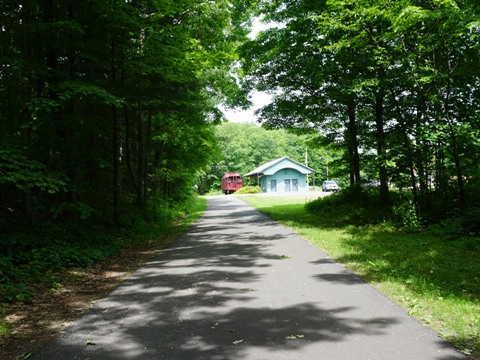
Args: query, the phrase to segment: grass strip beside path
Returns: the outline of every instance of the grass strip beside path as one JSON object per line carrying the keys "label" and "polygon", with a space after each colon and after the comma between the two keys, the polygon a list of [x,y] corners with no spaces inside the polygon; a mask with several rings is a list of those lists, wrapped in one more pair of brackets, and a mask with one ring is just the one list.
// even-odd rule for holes
{"label": "grass strip beside path", "polygon": [[480,252],[469,249],[459,242],[444,240],[440,235],[427,232],[409,233],[402,233],[385,224],[362,226],[352,225],[345,222],[345,215],[334,212],[320,215],[308,213],[304,208],[306,199],[302,197],[281,197],[241,196],[243,200],[300,235],[357,274],[405,309],[407,313],[421,321],[473,359],[480,359]]}

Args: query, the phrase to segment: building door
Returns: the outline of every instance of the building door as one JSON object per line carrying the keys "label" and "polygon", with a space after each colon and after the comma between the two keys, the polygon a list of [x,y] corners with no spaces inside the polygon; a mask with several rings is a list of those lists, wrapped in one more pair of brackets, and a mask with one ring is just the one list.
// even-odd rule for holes
{"label": "building door", "polygon": [[277,190],[277,185],[276,187],[277,181],[272,179],[271,182],[271,192],[276,192]]}
{"label": "building door", "polygon": [[284,180],[285,184],[285,192],[290,192],[291,190],[290,183],[290,179],[286,179]]}
{"label": "building door", "polygon": [[298,191],[298,179],[292,179],[292,191]]}

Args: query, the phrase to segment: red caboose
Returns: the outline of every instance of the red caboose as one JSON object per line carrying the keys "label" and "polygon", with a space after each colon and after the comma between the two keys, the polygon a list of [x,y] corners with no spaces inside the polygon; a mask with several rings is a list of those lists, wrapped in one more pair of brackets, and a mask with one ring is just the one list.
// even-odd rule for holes
{"label": "red caboose", "polygon": [[225,194],[230,194],[241,188],[243,185],[242,180],[242,176],[238,173],[225,173],[222,178],[222,193]]}

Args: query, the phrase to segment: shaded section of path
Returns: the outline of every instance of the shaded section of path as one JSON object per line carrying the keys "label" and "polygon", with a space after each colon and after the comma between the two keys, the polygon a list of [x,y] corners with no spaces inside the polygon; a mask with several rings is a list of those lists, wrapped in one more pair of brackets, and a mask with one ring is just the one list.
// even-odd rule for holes
{"label": "shaded section of path", "polygon": [[37,354],[34,359],[298,359],[430,359],[445,360],[466,358],[428,329],[404,313],[401,309],[309,243],[232,196],[209,198],[208,208],[203,217],[185,234],[96,305]]}

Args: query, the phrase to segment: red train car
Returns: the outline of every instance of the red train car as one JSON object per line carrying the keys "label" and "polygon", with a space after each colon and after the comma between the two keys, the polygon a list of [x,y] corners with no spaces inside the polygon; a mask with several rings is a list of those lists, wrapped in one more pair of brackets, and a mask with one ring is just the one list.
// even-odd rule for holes
{"label": "red train car", "polygon": [[243,185],[242,180],[242,176],[238,173],[225,173],[222,178],[222,186],[221,186],[223,195],[224,194],[230,194],[241,188]]}

